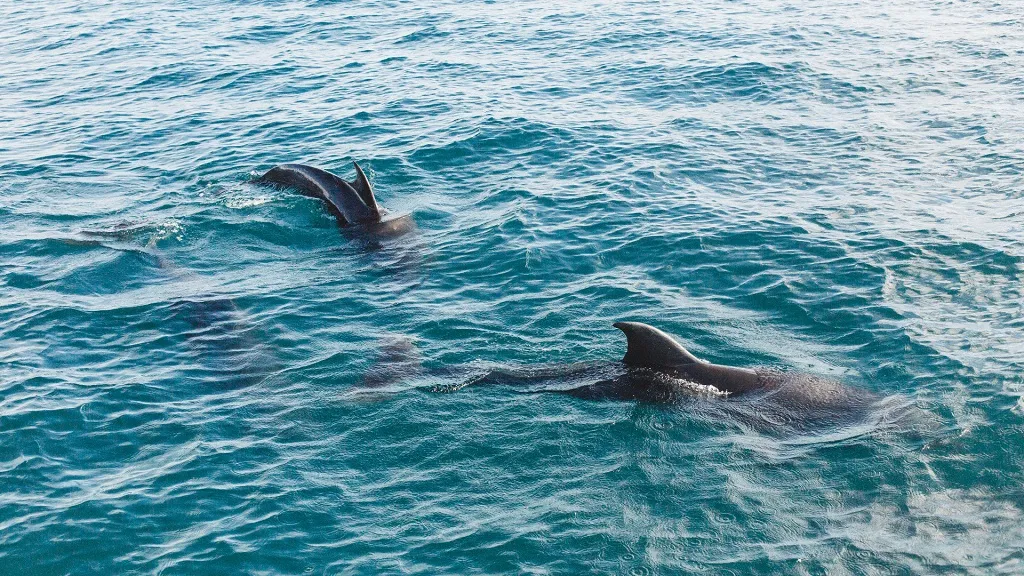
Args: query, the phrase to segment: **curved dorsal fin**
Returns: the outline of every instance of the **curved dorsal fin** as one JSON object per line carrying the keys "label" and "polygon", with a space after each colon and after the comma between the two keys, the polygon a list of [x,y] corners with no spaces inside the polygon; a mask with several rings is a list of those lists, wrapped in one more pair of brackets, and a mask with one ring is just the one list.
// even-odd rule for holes
{"label": "curved dorsal fin", "polygon": [[632,365],[646,367],[670,367],[703,362],[690,353],[669,335],[662,331],[649,325],[637,322],[616,322],[614,326],[622,331],[627,337],[627,352],[622,362]]}
{"label": "curved dorsal fin", "polygon": [[366,205],[373,211],[379,215],[380,210],[373,193],[372,188],[364,172],[356,162],[353,162],[357,176],[355,181],[349,183]]}

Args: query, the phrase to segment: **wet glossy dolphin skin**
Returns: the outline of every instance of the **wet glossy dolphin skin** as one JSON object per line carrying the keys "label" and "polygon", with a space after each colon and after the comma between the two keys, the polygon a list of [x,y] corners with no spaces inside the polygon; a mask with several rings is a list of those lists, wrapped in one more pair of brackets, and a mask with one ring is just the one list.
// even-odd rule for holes
{"label": "wet glossy dolphin skin", "polygon": [[735,405],[760,416],[777,412],[782,419],[794,421],[836,422],[858,418],[868,413],[882,398],[869,391],[815,375],[764,368],[755,369],[715,364],[697,358],[668,334],[652,326],[637,322],[618,322],[613,325],[627,336],[627,352],[621,361],[602,361],[561,365],[495,368],[456,385],[435,387],[436,391],[447,392],[470,386],[486,384],[510,385],[525,391],[557,393],[594,401],[631,401],[667,405],[685,403],[696,398],[719,397],[724,403],[734,398],[744,401]]}
{"label": "wet glossy dolphin skin", "polygon": [[[627,339],[627,351],[622,361],[627,368],[648,370],[670,376],[670,381],[676,379],[711,387],[730,396],[737,396],[759,393],[769,398],[772,402],[813,411],[843,411],[863,408],[879,400],[878,396],[867,390],[850,386],[816,375],[770,369],[753,369],[709,363],[694,356],[668,334],[652,326],[637,322],[618,322],[613,325],[623,332]],[[633,389],[632,395],[636,396],[641,391]]]}
{"label": "wet glossy dolphin skin", "polygon": [[302,164],[283,164],[276,166],[255,180],[254,184],[266,184],[292,188],[307,196],[318,198],[323,201],[340,226],[352,228],[378,235],[390,236],[403,234],[415,228],[414,220],[408,215],[386,219],[387,212],[378,205],[371,185],[365,174],[358,164],[353,162],[356,173],[356,180],[349,182],[328,171]]}

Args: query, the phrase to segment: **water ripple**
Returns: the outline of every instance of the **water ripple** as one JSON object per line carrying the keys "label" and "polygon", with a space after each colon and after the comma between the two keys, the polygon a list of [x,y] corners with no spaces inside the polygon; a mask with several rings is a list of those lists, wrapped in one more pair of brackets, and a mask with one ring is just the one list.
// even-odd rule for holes
{"label": "water ripple", "polygon": [[[623,2],[573,5],[437,1],[424,4],[218,1],[175,5],[55,2],[4,8],[0,119],[0,563],[44,575],[75,572],[456,573],[1005,573],[1020,573],[1024,339],[1021,68],[1021,17],[1015,5],[833,2],[664,5]],[[624,346],[610,322],[626,318],[656,323],[714,362],[808,371],[869,389],[885,399],[862,422],[805,425],[792,410],[767,410],[758,403],[702,396],[672,409],[460,384],[479,370],[616,359]],[[366,167],[382,205],[418,220],[417,233],[373,241],[344,234],[316,200],[252,185],[249,180],[278,162],[301,161],[348,175],[352,159]]]}

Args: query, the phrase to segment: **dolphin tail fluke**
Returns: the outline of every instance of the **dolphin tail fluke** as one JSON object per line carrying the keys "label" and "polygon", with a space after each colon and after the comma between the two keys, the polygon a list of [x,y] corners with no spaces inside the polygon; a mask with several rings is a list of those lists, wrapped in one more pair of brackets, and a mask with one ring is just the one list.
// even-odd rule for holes
{"label": "dolphin tail fluke", "polygon": [[655,368],[662,367],[671,367],[702,362],[667,334],[649,325],[637,322],[616,322],[614,326],[623,332],[627,339],[627,350],[623,362],[630,365]]}
{"label": "dolphin tail fluke", "polygon": [[380,209],[375,199],[372,187],[361,167],[355,161],[353,164],[357,175],[355,181],[349,183],[366,205],[375,213],[380,214]]}

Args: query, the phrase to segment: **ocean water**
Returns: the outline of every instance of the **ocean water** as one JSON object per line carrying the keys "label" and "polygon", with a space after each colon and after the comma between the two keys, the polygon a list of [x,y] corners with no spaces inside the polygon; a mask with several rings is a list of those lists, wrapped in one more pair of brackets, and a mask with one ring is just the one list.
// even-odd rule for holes
{"label": "ocean water", "polygon": [[[520,2],[57,2],[0,6],[0,574],[777,574],[1018,574],[1024,571],[1024,176],[1024,10],[1017,2]],[[625,319],[654,323],[712,362],[806,371],[870,390],[886,400],[863,420],[806,425],[723,410],[740,399],[700,398],[674,406],[586,400],[505,386],[476,385],[441,394],[481,371],[621,358],[625,340],[610,324]],[[416,219],[418,231],[396,239],[344,234],[317,200],[247,182],[279,162],[305,162],[351,177],[353,159],[366,168],[383,206]]]}

